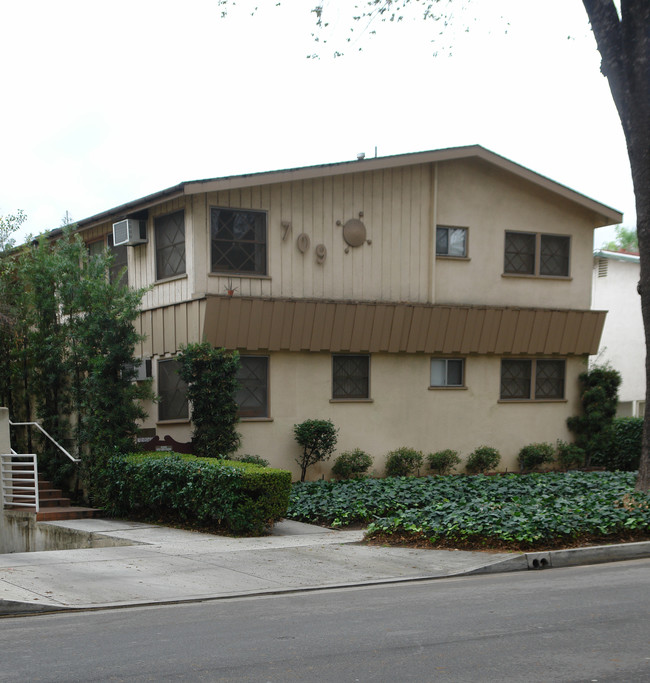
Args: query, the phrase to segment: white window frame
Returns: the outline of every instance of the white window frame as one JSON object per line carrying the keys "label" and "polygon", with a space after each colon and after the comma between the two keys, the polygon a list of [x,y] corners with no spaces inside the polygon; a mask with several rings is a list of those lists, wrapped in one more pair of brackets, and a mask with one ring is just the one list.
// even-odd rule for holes
{"label": "white window frame", "polygon": [[[436,257],[455,259],[463,259],[468,258],[468,235],[469,231],[467,227],[442,225],[436,225],[435,250]],[[462,254],[455,254],[449,253],[450,235],[450,231],[462,231],[464,234],[464,239],[463,244],[464,248]],[[447,253],[445,253],[438,251],[438,232],[443,230],[448,232],[447,241]]]}
{"label": "white window frame", "polygon": [[[450,358],[432,357],[430,360],[430,388],[465,388],[465,358]],[[460,363],[461,365],[461,384],[455,384],[449,383],[449,362]],[[433,370],[434,364],[444,364],[444,382],[435,384],[433,382]]]}

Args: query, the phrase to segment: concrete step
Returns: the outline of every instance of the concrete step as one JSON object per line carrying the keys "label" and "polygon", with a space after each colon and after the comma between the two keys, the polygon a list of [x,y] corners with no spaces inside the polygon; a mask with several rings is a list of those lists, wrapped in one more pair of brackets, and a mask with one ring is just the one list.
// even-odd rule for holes
{"label": "concrete step", "polygon": [[39,493],[39,499],[40,507],[43,508],[64,507],[66,508],[70,507],[71,502],[69,498],[65,497],[46,498],[42,498]]}
{"label": "concrete step", "polygon": [[65,497],[61,489],[47,488],[43,488],[39,486],[39,497],[41,500],[46,499],[57,498],[61,498]]}
{"label": "concrete step", "polygon": [[70,507],[41,508],[36,517],[37,521],[55,521],[91,518],[101,511],[93,508],[68,506]]}

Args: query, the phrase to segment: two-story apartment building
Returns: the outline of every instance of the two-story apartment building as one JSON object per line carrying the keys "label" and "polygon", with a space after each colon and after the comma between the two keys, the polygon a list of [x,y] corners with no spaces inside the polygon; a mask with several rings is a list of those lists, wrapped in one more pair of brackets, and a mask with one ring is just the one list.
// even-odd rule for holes
{"label": "two-story apartment building", "polygon": [[[240,350],[242,361],[240,393],[242,452],[260,454],[276,466],[296,469],[293,425],[308,418],[330,418],[339,429],[339,451],[360,447],[373,455],[378,472],[388,451],[403,444],[430,452],[451,447],[466,455],[482,443],[501,450],[503,468],[515,469],[518,450],[527,443],[571,438],[564,421],[579,410],[577,377],[598,345],[606,314],[590,310],[593,229],[622,221],[618,212],[478,146],[474,146],[184,183],[80,221],[79,230],[91,248],[112,247],[118,263],[126,266],[131,287],[152,286],[143,298],[140,330],[146,337],[138,352],[150,365],[160,403],[149,405],[144,430],[186,442],[191,434],[190,414],[174,358],[184,344],[205,339],[216,346]],[[125,219],[132,246],[113,247],[113,226]],[[312,468],[312,478],[328,474],[330,463]]]}

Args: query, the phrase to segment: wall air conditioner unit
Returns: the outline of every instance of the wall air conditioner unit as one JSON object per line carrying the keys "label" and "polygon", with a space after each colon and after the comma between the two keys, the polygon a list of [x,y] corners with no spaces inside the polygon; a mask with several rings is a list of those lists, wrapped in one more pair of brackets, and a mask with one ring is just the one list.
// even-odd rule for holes
{"label": "wall air conditioner unit", "polygon": [[152,363],[151,359],[140,359],[134,363],[125,365],[124,369],[129,371],[133,370],[136,374],[131,381],[134,382],[144,381],[152,377]]}
{"label": "wall air conditioner unit", "polygon": [[133,246],[142,244],[147,242],[146,229],[146,221],[142,220],[128,218],[113,224],[113,242],[114,246],[122,246],[120,245]]}

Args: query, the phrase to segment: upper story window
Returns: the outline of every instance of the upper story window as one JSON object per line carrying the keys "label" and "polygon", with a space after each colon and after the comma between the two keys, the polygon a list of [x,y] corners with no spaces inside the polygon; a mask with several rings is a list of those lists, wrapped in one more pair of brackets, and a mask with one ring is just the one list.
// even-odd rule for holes
{"label": "upper story window", "polygon": [[166,359],[158,361],[158,386],[157,388],[160,399],[158,406],[158,416],[160,421],[187,419],[189,416],[189,411],[187,397],[187,385],[181,378],[178,372],[179,368],[179,362],[174,359]]}
{"label": "upper story window", "polygon": [[237,379],[240,386],[236,395],[236,401],[239,406],[239,418],[257,418],[269,416],[268,388],[268,376],[269,358],[265,356],[240,356],[240,367],[237,373]]}
{"label": "upper story window", "polygon": [[370,357],[366,355],[333,355],[332,399],[369,399],[369,369]]}
{"label": "upper story window", "polygon": [[213,207],[210,214],[211,242],[211,268],[212,272],[240,273],[258,275],[267,275],[267,212],[259,211],[219,208]]}
{"label": "upper story window", "polygon": [[432,358],[430,368],[430,387],[464,387],[464,359],[454,359]]}
{"label": "upper story window", "polygon": [[128,262],[127,251],[127,245],[122,245],[114,246],[114,241],[113,234],[109,234],[107,237],[108,248],[113,257],[113,261],[109,269],[109,278],[111,282],[118,282],[122,285],[128,285],[128,275],[127,266]]}
{"label": "upper story window", "polygon": [[101,254],[107,249],[114,259],[109,269],[109,279],[111,283],[118,283],[125,286],[128,286],[127,255],[127,249],[126,245],[114,246],[112,234],[108,234],[105,238],[92,242],[87,245],[89,255],[92,257]]}
{"label": "upper story window", "polygon": [[436,226],[436,256],[467,257],[467,228],[443,226]]}
{"label": "upper story window", "polygon": [[186,262],[184,210],[180,211],[156,217],[154,223],[156,254],[156,279],[160,280],[178,275],[186,274]]}
{"label": "upper story window", "polygon": [[506,231],[505,238],[504,272],[510,274],[558,277],[569,277],[570,249],[570,236],[559,235]]}
{"label": "upper story window", "polygon": [[501,383],[500,396],[501,400],[554,400],[563,399],[565,394],[565,361],[550,359],[503,359],[501,363]]}

